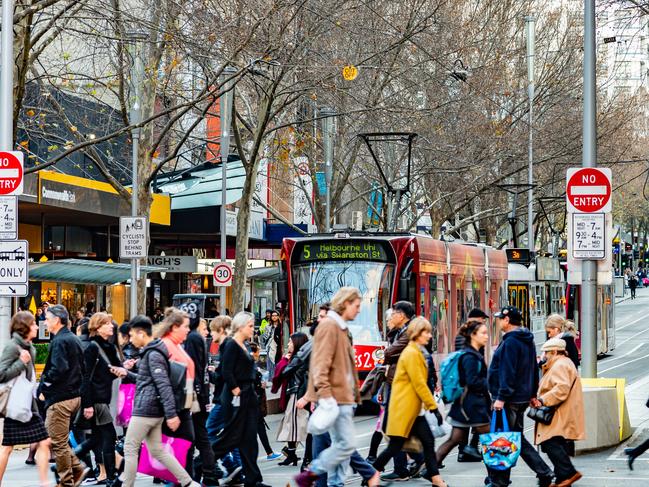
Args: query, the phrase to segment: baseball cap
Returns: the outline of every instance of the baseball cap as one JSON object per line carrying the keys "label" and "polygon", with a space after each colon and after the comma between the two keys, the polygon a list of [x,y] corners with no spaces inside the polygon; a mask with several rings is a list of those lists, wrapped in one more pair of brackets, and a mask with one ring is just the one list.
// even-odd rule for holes
{"label": "baseball cap", "polygon": [[478,308],[474,308],[469,312],[468,317],[469,319],[474,318],[481,318],[487,319],[488,315],[482,310]]}
{"label": "baseball cap", "polygon": [[496,318],[502,318],[509,317],[510,323],[515,324],[522,324],[522,315],[519,309],[513,306],[506,306],[501,309],[501,311],[495,313],[494,316]]}

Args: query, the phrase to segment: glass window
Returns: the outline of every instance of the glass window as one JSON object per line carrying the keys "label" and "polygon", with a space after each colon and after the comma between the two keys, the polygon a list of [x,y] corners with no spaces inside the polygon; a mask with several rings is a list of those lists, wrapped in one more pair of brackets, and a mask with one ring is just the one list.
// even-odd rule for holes
{"label": "glass window", "polygon": [[364,342],[383,341],[385,336],[384,312],[390,305],[390,292],[394,269],[392,264],[362,261],[328,261],[297,265],[293,269],[295,292],[295,329],[299,329],[316,316],[320,305],[331,300],[334,294],[343,286],[353,286],[360,290],[362,297],[360,312],[356,319],[348,323],[350,330],[355,341]]}
{"label": "glass window", "polygon": [[440,304],[438,295],[437,294],[437,276],[429,276],[429,296],[430,300],[429,313],[429,320],[432,326],[432,330],[433,338],[432,342],[433,346],[433,352],[437,352],[438,348],[438,342],[439,338],[438,333],[438,316]]}

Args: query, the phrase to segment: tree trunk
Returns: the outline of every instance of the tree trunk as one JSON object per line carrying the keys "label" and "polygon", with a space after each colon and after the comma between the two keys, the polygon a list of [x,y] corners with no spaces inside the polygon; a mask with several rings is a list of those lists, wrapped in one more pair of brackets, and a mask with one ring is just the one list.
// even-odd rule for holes
{"label": "tree trunk", "polygon": [[245,294],[247,267],[247,260],[249,245],[249,229],[251,213],[251,205],[256,183],[257,173],[259,165],[259,158],[255,158],[246,169],[247,176],[245,181],[237,219],[236,252],[233,281],[232,296],[232,314],[244,310],[246,305],[245,301]]}

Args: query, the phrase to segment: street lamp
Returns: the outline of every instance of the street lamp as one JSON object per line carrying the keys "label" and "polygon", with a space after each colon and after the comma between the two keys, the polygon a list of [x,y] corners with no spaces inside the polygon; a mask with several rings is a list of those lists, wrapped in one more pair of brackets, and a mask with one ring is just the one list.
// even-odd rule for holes
{"label": "street lamp", "polygon": [[[132,140],[132,173],[131,196],[131,216],[137,217],[139,212],[138,203],[138,170],[137,172],[140,131],[139,123],[140,125],[142,118],[141,108],[142,84],[144,76],[144,68],[141,53],[141,46],[143,41],[147,39],[147,35],[143,31],[135,30],[127,33],[127,40],[133,44],[133,64],[131,80],[132,80],[132,103],[129,115],[131,124],[136,126],[131,130]],[[133,258],[131,262],[130,305],[130,318],[134,317],[138,314],[137,303],[137,291],[139,275],[139,259]]]}
{"label": "street lamp", "polygon": [[327,233],[331,231],[331,188],[333,176],[333,165],[334,149],[336,126],[335,120],[336,112],[332,107],[321,107],[319,111],[322,118],[323,145],[325,158],[325,172],[326,188],[325,195],[326,203],[325,230]]}
{"label": "street lamp", "polygon": [[[222,94],[220,100],[220,132],[221,178],[222,178],[221,195],[220,222],[220,246],[221,262],[225,262],[227,257],[226,250],[227,243],[226,234],[226,208],[227,200],[226,196],[227,184],[227,166],[230,142],[230,132],[232,120],[234,93],[234,77],[237,73],[237,69],[233,67],[225,67],[220,78],[221,88]],[[226,309],[225,302],[227,287],[221,287],[220,294],[221,314],[225,315]]]}

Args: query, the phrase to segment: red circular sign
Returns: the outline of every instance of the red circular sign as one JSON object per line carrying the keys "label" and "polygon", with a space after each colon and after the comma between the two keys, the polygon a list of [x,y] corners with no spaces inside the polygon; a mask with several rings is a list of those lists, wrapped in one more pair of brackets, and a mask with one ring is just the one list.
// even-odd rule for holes
{"label": "red circular sign", "polygon": [[19,159],[12,152],[0,152],[0,195],[10,195],[16,193],[18,189],[22,186],[23,176],[23,168]]}
{"label": "red circular sign", "polygon": [[576,210],[589,213],[601,211],[609,202],[611,195],[611,183],[607,176],[601,171],[595,168],[584,168],[575,172],[568,180],[566,191],[567,197],[570,203]]}
{"label": "red circular sign", "polygon": [[226,285],[231,282],[232,278],[232,270],[230,265],[226,263],[220,263],[214,266],[213,275],[215,282],[222,285]]}

